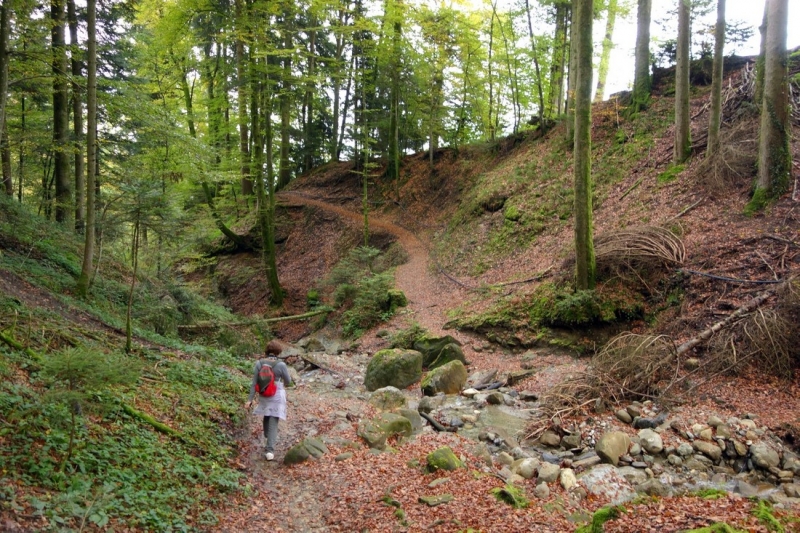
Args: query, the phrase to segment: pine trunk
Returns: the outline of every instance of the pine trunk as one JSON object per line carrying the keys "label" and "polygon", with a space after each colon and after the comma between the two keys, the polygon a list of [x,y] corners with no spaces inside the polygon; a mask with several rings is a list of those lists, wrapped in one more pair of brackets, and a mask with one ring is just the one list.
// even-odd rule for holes
{"label": "pine trunk", "polygon": [[55,218],[57,222],[64,223],[68,221],[73,210],[72,199],[72,186],[69,176],[70,165],[69,158],[70,153],[68,132],[69,124],[68,90],[67,83],[67,60],[65,38],[65,9],[64,0],[51,0],[51,34],[53,89],[53,139],[54,161],[53,173],[55,189]]}
{"label": "pine trunk", "polygon": [[284,28],[285,33],[283,68],[282,90],[280,95],[281,135],[280,156],[278,182],[277,181],[276,190],[280,190],[287,185],[291,179],[290,156],[290,126],[291,112],[290,108],[291,102],[290,94],[291,88],[291,60],[292,40],[288,28]]}
{"label": "pine trunk", "polygon": [[68,0],[68,21],[70,37],[72,87],[73,133],[75,201],[75,229],[80,233],[84,231],[85,217],[85,173],[83,153],[83,113],[82,96],[83,92],[79,81],[82,75],[82,62],[80,58],[80,50],[78,42],[78,25],[77,14],[74,0]]}

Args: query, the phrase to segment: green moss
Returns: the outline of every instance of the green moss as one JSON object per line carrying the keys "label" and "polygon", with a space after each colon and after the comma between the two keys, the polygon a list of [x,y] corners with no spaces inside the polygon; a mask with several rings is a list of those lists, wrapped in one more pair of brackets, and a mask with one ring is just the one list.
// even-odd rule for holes
{"label": "green moss", "polygon": [[620,507],[603,507],[597,510],[593,515],[590,523],[579,527],[575,530],[575,533],[603,533],[604,528],[603,524],[618,517],[621,512],[625,512],[624,507],[618,506]]}
{"label": "green moss", "polygon": [[428,471],[433,472],[438,470],[451,471],[461,468],[463,464],[455,455],[453,450],[446,446],[438,449],[428,454],[427,459]]}
{"label": "green moss", "polygon": [[752,216],[761,211],[765,208],[769,201],[767,190],[762,188],[756,188],[751,199],[745,207],[744,212],[745,216]]}
{"label": "green moss", "polygon": [[702,489],[694,492],[693,495],[702,498],[709,500],[713,500],[727,497],[728,493],[723,490],[712,488],[708,488],[706,489]]}
{"label": "green moss", "polygon": [[677,165],[672,165],[665,171],[660,174],[657,179],[658,183],[663,184],[668,183],[673,181],[677,178],[678,174],[684,170],[685,166],[681,164]]}
{"label": "green moss", "polygon": [[767,502],[763,500],[758,500],[756,506],[753,510],[753,514],[758,520],[764,524],[769,531],[776,533],[785,533],[785,528],[772,513],[772,506]]}
{"label": "green moss", "polygon": [[747,533],[747,531],[734,528],[726,523],[717,523],[706,527],[695,529],[687,531],[686,533]]}
{"label": "green moss", "polygon": [[523,509],[529,506],[530,502],[525,494],[524,489],[511,485],[507,485],[503,487],[497,487],[490,490],[490,493],[494,495],[499,501],[506,503],[517,509]]}
{"label": "green moss", "polygon": [[515,222],[520,220],[522,217],[520,210],[515,205],[510,205],[505,208],[504,213],[504,217],[506,220]]}

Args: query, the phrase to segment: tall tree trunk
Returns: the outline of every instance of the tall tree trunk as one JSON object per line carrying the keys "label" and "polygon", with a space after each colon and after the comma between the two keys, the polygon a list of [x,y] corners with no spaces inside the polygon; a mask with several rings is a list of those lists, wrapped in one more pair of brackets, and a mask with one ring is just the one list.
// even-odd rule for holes
{"label": "tall tree trunk", "polygon": [[138,259],[140,232],[140,222],[137,213],[137,217],[134,223],[132,242],[132,261],[133,269],[127,304],[126,317],[126,342],[125,349],[126,353],[132,352],[132,307],[136,280],[138,273]]}
{"label": "tall tree trunk", "polygon": [[0,131],[4,131],[6,119],[6,112],[8,88],[8,73],[9,61],[8,46],[10,27],[10,20],[11,16],[10,9],[6,2],[0,5]]}
{"label": "tall tree trunk", "polygon": [[558,116],[562,113],[563,103],[563,94],[564,90],[563,83],[566,52],[567,34],[567,13],[569,6],[563,3],[557,3],[556,7],[553,52],[553,58],[551,66],[550,81],[550,102],[548,114],[553,117]]}
{"label": "tall tree trunk", "polygon": [[532,56],[534,62],[536,77],[536,83],[538,95],[538,111],[539,127],[543,129],[544,127],[544,105],[543,86],[534,33],[533,34],[532,21],[529,0],[525,0],[526,11],[530,42],[531,42]]}
{"label": "tall tree trunk", "polygon": [[567,91],[567,95],[565,104],[567,141],[570,146],[574,143],[574,136],[575,116],[574,111],[575,87],[577,80],[577,59],[578,53],[576,49],[578,42],[575,37],[577,22],[575,16],[576,11],[582,7],[577,4],[590,0],[572,0],[572,4],[570,12],[569,37],[570,37],[569,56],[569,65]]}
{"label": "tall tree trunk", "polygon": [[390,66],[391,72],[390,120],[389,131],[388,160],[386,175],[389,179],[393,180],[399,192],[399,174],[400,158],[399,135],[400,97],[401,39],[402,34],[401,1],[397,0],[393,3],[392,44],[392,57]]}
{"label": "tall tree trunk", "polygon": [[97,146],[96,134],[97,130],[97,82],[96,78],[97,64],[96,39],[96,0],[87,0],[87,15],[88,19],[87,36],[88,40],[87,47],[87,162],[86,167],[87,175],[85,184],[86,188],[86,210],[83,259],[81,273],[78,279],[76,292],[81,297],[86,297],[89,290],[95,248],[96,222],[96,208]]}
{"label": "tall tree trunk", "polygon": [[250,176],[250,159],[248,131],[247,96],[247,81],[245,59],[245,48],[243,38],[245,30],[245,18],[242,6],[243,0],[235,0],[235,6],[237,30],[235,44],[235,50],[237,74],[237,91],[238,113],[239,143],[241,186],[242,194],[248,196],[253,194],[253,182]]}
{"label": "tall tree trunk", "polygon": [[573,12],[573,26],[572,39],[575,43],[574,50],[576,55],[574,63],[576,69],[575,98],[574,169],[576,276],[576,290],[594,289],[595,284],[595,260],[593,244],[591,160],[591,101],[592,79],[592,31],[593,17],[592,2],[587,0],[578,1]]}
{"label": "tall tree trunk", "polygon": [[651,0],[638,0],[637,21],[637,34],[635,48],[635,68],[632,99],[631,104],[631,112],[636,113],[648,107],[651,93],[650,58],[650,46]]}
{"label": "tall tree trunk", "polygon": [[724,52],[725,30],[726,21],[725,18],[725,0],[717,0],[717,20],[715,28],[715,47],[713,65],[711,100],[711,108],[709,124],[707,148],[706,157],[712,157],[718,153],[719,149],[719,137],[720,129],[722,100],[721,93],[724,70]]}
{"label": "tall tree trunk", "polygon": [[6,194],[10,197],[12,197],[14,193],[11,170],[11,151],[8,136],[7,127],[4,123],[1,133],[0,131],[0,155],[2,170],[2,178],[3,188]]}
{"label": "tall tree trunk", "polygon": [[764,84],[759,135],[758,177],[756,189],[750,208],[761,208],[767,200],[780,196],[788,187],[792,166],[789,142],[790,134],[788,87],[788,57],[787,50],[788,0],[767,0],[768,13],[767,18],[766,45],[764,64]]}
{"label": "tall tree trunk", "polygon": [[78,41],[78,19],[74,0],[68,0],[67,4],[70,39],[70,44],[72,83],[73,138],[74,163],[73,167],[75,187],[75,229],[80,233],[84,231],[86,206],[85,201],[85,173],[83,151],[83,111],[82,98],[83,92],[80,82],[83,68],[80,56],[81,52]]}
{"label": "tall tree trunk", "polygon": [[191,137],[195,138],[197,137],[193,110],[193,104],[192,91],[188,82],[187,77],[188,73],[184,70],[180,76],[179,81],[184,99],[184,103],[186,110],[186,118],[189,131]]}
{"label": "tall tree trunk", "polygon": [[305,98],[304,146],[303,168],[303,172],[307,172],[312,169],[316,148],[314,138],[313,121],[315,86],[314,79],[316,68],[316,32],[315,28],[317,24],[316,18],[312,18],[311,23],[312,29],[308,30],[309,43],[308,78],[306,85]]}
{"label": "tall tree trunk", "polygon": [[53,89],[53,130],[55,205],[55,220],[62,223],[68,222],[73,210],[72,199],[72,186],[69,176],[70,165],[69,160],[68,111],[67,62],[65,39],[65,10],[64,0],[51,0],[51,38]]}
{"label": "tall tree trunk", "polygon": [[[268,285],[270,289],[270,302],[277,307],[283,304],[283,293],[277,274],[276,250],[274,238],[274,182],[271,169],[271,130],[267,130],[268,162],[268,198],[265,191],[263,175],[263,142],[259,117],[259,103],[262,99],[263,84],[255,69],[255,59],[251,57],[251,127],[253,146],[252,158],[253,162],[252,172],[258,200],[258,218],[262,242],[262,260]],[[271,116],[271,106],[267,106],[265,117]],[[270,123],[268,119],[266,123],[268,127]]]}
{"label": "tall tree trunk", "polygon": [[691,142],[689,96],[690,86],[689,74],[690,30],[690,0],[678,0],[679,7],[678,11],[679,17],[677,48],[677,59],[675,80],[675,131],[673,161],[676,165],[682,163],[691,155]]}
{"label": "tall tree trunk", "polygon": [[283,70],[280,99],[281,131],[281,138],[279,172],[276,190],[280,190],[287,185],[291,179],[292,174],[290,164],[290,144],[291,140],[290,136],[291,102],[291,81],[292,41],[288,19],[285,23]]}
{"label": "tall tree trunk", "polygon": [[356,62],[356,54],[353,52],[350,59],[350,63],[344,102],[342,108],[342,123],[340,128],[338,141],[336,145],[335,160],[340,161],[341,152],[344,141],[344,136],[346,129],[348,108],[351,104],[351,92],[355,74]]}
{"label": "tall tree trunk", "polygon": [[606,28],[602,48],[598,72],[598,77],[597,88],[594,101],[599,102],[603,101],[605,94],[605,88],[610,60],[610,56],[613,45],[613,34],[617,12],[617,0],[608,0]]}
{"label": "tall tree trunk", "polygon": [[491,17],[489,35],[488,62],[487,70],[488,68],[489,97],[488,121],[489,133],[489,139],[494,141],[495,135],[495,130],[493,118],[493,99],[494,95],[493,88],[492,65],[493,39],[494,25],[495,13],[493,9]]}
{"label": "tall tree trunk", "polygon": [[762,23],[759,27],[760,39],[760,50],[756,65],[756,76],[754,98],[754,103],[760,108],[763,102],[764,94],[764,88],[765,60],[767,44],[767,34],[768,12],[770,6],[769,2],[765,2],[764,12],[762,19]]}

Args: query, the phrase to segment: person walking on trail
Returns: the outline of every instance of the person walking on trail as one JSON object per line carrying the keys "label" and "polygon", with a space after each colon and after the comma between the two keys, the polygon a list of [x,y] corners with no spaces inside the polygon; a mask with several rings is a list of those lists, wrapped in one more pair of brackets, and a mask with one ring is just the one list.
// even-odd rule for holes
{"label": "person walking on trail", "polygon": [[[286,392],[287,387],[293,386],[288,369],[285,363],[276,359],[282,350],[281,344],[273,340],[267,344],[265,351],[266,359],[260,359],[256,362],[248,398],[245,407],[249,410],[252,406],[257,395],[257,406],[252,414],[263,417],[263,432],[266,439],[265,454],[267,461],[274,460],[275,446],[277,441],[279,420],[286,420],[287,407]],[[271,379],[273,383],[268,383]]]}

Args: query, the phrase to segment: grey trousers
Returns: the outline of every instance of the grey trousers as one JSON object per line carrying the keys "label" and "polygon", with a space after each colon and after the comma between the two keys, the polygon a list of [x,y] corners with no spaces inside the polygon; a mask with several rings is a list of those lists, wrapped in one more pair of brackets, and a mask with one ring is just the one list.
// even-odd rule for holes
{"label": "grey trousers", "polygon": [[264,416],[263,419],[263,432],[266,439],[266,452],[270,452],[274,453],[274,448],[277,440],[279,419],[278,417]]}

